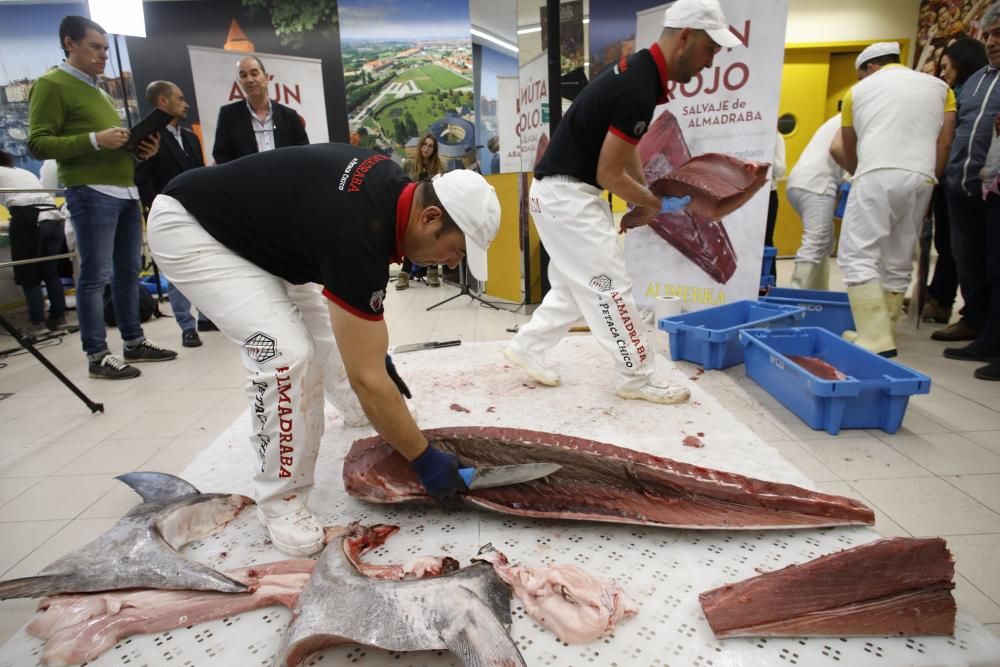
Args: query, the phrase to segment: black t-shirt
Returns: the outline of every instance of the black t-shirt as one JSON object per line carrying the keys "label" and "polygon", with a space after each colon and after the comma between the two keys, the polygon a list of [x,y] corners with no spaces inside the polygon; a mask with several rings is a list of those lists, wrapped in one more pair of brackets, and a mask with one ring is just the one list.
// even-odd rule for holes
{"label": "black t-shirt", "polygon": [[326,296],[351,312],[372,321],[381,319],[389,264],[398,257],[397,230],[405,225],[414,188],[400,167],[383,155],[350,145],[332,143],[282,148],[250,155],[226,164],[187,171],[174,178],[161,193],[177,199],[215,239],[261,268],[293,284],[320,283]]}
{"label": "black t-shirt", "polygon": [[662,80],[665,76],[665,68],[658,46],[654,44],[651,50],[644,49],[626,58],[622,58],[614,67],[607,68],[583,89],[563,117],[534,172],[537,178],[553,175],[566,175],[598,187],[596,172],[601,148],[608,131],[633,144],[637,144],[649,126],[656,105],[665,99]]}

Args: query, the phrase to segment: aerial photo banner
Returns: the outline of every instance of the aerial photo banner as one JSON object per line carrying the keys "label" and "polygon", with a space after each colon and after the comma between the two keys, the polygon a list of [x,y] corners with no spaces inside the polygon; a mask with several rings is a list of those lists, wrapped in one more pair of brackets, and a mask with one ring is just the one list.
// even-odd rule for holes
{"label": "aerial photo banner", "polygon": [[439,140],[439,158],[446,169],[466,167],[476,162],[475,119],[473,97],[473,68],[469,5],[468,0],[437,0],[432,3],[385,0],[340,0],[338,7],[343,52],[348,118],[352,142],[391,154],[398,163],[414,156],[419,138],[429,131]]}

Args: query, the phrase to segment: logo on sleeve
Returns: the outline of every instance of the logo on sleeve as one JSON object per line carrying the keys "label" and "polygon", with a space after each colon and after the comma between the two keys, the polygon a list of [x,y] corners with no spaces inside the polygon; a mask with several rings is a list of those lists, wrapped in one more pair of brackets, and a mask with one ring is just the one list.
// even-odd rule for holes
{"label": "logo on sleeve", "polygon": [[382,308],[385,295],[385,290],[384,289],[373,292],[370,299],[369,304],[372,310],[376,312],[380,311]]}
{"label": "logo on sleeve", "polygon": [[634,127],[633,132],[634,136],[640,136],[646,131],[647,127],[647,123],[644,121],[638,121]]}

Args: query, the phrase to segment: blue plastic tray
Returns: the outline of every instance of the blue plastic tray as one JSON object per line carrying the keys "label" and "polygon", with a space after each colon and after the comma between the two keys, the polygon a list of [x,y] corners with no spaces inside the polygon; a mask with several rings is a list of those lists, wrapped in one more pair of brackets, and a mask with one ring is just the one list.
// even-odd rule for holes
{"label": "blue plastic tray", "polygon": [[[151,276],[144,277],[141,281],[142,286],[152,295],[157,295],[157,288],[155,276]],[[169,282],[161,273],[159,276],[161,290],[163,294],[166,294],[169,288]]]}
{"label": "blue plastic tray", "polygon": [[681,359],[700,364],[706,369],[720,369],[743,363],[744,350],[739,341],[738,334],[741,329],[794,326],[802,317],[805,311],[799,307],[746,300],[658,320],[658,328],[669,333],[671,358],[675,360]]}
{"label": "blue plastic tray", "polygon": [[[877,428],[894,434],[900,426],[911,395],[929,393],[931,382],[929,377],[850,343],[824,329],[813,327],[784,329],[745,329],[740,334],[740,343],[745,346],[746,374],[811,427],[835,435],[843,428]],[[824,380],[812,374],[789,359],[790,355],[818,357],[848,376],[846,380]]]}
{"label": "blue plastic tray", "polygon": [[801,322],[801,326],[823,328],[839,336],[846,330],[854,330],[854,322],[846,292],[833,292],[821,290],[810,290],[786,288],[771,288],[760,300],[768,303],[799,306],[805,309],[805,315]]}

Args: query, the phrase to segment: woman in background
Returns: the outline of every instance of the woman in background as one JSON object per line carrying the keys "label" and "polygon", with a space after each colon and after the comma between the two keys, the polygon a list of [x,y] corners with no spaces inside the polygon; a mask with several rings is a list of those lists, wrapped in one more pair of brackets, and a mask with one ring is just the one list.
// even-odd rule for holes
{"label": "woman in background", "polygon": [[[928,299],[921,314],[923,321],[947,324],[951,318],[952,310],[958,287],[958,279],[952,250],[948,209],[943,184],[935,185],[932,201],[932,209],[934,217],[934,245],[938,255],[931,282],[928,288]],[[961,89],[970,76],[988,63],[985,46],[977,40],[965,38],[954,41],[943,50],[938,65],[938,76],[952,88],[957,99]]]}
{"label": "woman in background", "polygon": [[[416,182],[430,178],[443,172],[438,153],[438,141],[432,133],[425,133],[420,139],[414,159],[404,160],[403,167],[410,179]],[[404,257],[401,270],[397,277],[396,290],[408,289],[410,277],[418,277],[415,266],[409,259]],[[439,271],[437,266],[427,267],[426,276],[427,284],[432,287],[439,287],[441,283]]]}

